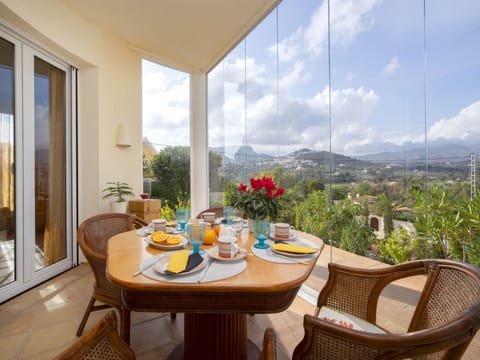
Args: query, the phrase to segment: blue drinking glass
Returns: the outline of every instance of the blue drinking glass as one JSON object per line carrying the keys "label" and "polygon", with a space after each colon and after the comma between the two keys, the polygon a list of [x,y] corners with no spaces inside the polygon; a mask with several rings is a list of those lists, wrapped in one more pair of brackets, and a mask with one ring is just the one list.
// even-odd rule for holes
{"label": "blue drinking glass", "polygon": [[270,224],[268,221],[262,220],[254,220],[254,235],[258,242],[253,245],[256,248],[261,249],[265,249],[269,248],[269,244],[265,244],[265,240],[268,239],[270,232]]}
{"label": "blue drinking glass", "polygon": [[187,236],[188,242],[192,245],[193,249],[191,252],[191,254],[197,253],[201,255],[205,253],[205,251],[200,249],[200,245],[204,243],[206,231],[206,223],[201,224],[187,224],[186,227]]}
{"label": "blue drinking glass", "polygon": [[185,226],[186,224],[189,220],[189,209],[179,208],[180,209],[176,209],[176,220],[178,224],[178,230],[183,231],[185,231]]}

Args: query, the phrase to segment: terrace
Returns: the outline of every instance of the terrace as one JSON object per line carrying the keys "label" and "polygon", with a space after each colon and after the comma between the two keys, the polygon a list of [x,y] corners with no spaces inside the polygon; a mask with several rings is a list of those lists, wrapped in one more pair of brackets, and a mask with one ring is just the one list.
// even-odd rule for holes
{"label": "terrace", "polygon": [[[101,190],[105,183],[114,179],[129,182],[137,195],[142,192],[141,164],[142,150],[142,61],[146,59],[189,73],[190,106],[189,127],[191,134],[191,175],[197,180],[191,184],[192,214],[209,207],[208,159],[209,125],[215,121],[207,112],[209,72],[215,73],[216,66],[282,1],[177,1],[167,6],[166,2],[149,1],[139,10],[137,2],[128,0],[0,0],[0,41],[4,36],[18,48],[26,46],[63,61],[78,70],[78,88],[73,100],[71,124],[78,124],[69,134],[71,142],[66,152],[73,159],[68,168],[71,178],[65,196],[72,199],[65,210],[67,227],[66,238],[68,253],[65,262],[50,272],[43,271],[44,261],[34,260],[35,246],[27,241],[35,226],[34,210],[22,219],[26,237],[2,241],[1,248],[9,250],[8,267],[0,294],[0,300],[13,299],[1,305],[0,348],[7,359],[45,359],[57,354],[75,340],[75,333],[92,287],[93,277],[76,244],[75,231],[78,223],[92,215],[108,211],[108,202],[101,200]],[[385,265],[365,257],[326,247],[312,275],[289,309],[279,314],[257,315],[249,319],[249,334],[258,345],[266,326],[273,326],[278,336],[280,358],[290,357],[294,347],[302,337],[302,315],[313,311],[313,301],[327,278],[327,264],[332,261],[352,266],[378,267]],[[137,314],[133,315],[132,346],[140,359],[163,358],[182,340],[183,318],[181,314],[174,323],[164,314]],[[392,331],[403,331],[418,292],[416,281],[407,281],[389,289],[382,298],[381,325]],[[408,92],[400,85],[391,104],[391,113],[403,113],[405,108],[417,108],[433,99],[417,95],[428,86],[426,82],[416,87],[408,84]],[[360,97],[366,95],[360,85],[342,84],[339,77],[326,71],[327,65],[320,63],[322,81],[333,80],[333,95],[341,97],[353,92]],[[464,114],[475,108],[474,97],[461,101],[463,107],[453,107],[447,115],[441,112],[442,123],[456,129],[454,113]],[[425,138],[427,134],[427,111],[423,115],[395,121],[404,125],[401,133],[424,126]],[[34,183],[26,183],[25,187],[17,186],[17,198],[26,202],[16,205],[16,211],[35,208],[27,195],[33,191]],[[424,49],[415,42],[415,66],[406,71],[421,79],[426,79],[421,62]],[[344,115],[357,136],[364,129],[358,124],[330,98],[323,106],[332,105],[333,113]],[[116,132],[122,123],[128,129],[131,144],[127,147],[117,143]],[[453,72],[454,76],[471,75],[479,66],[474,55],[460,57],[477,63]],[[480,357],[480,342],[478,334],[463,358],[475,359]],[[343,123],[334,116],[327,143],[335,142],[333,134],[341,129]],[[228,128],[243,115],[226,113],[222,126]],[[34,174],[20,158],[15,163],[18,169],[24,169],[25,179]],[[252,101],[245,90],[245,103],[281,96],[274,91]],[[13,115],[0,108],[2,131]],[[246,84],[227,79],[221,86],[229,89],[233,85],[246,88]],[[103,315],[99,312],[92,315],[87,325],[87,330]],[[32,261],[23,253],[12,254],[23,246],[32,253]],[[478,124],[474,121],[465,134],[477,134]],[[14,119],[22,121],[26,129],[34,128],[33,120]],[[311,160],[295,159],[294,164],[303,164],[314,167]],[[420,18],[422,7],[420,1],[417,9],[408,13]],[[224,138],[224,145],[242,141],[237,138]],[[428,167],[427,159],[417,160],[421,169]],[[290,122],[299,125],[295,114],[287,114]],[[41,284],[15,298],[15,294],[37,284]],[[421,179],[428,178],[429,173],[415,170]],[[325,177],[343,175],[337,168]],[[30,152],[29,141],[18,141]],[[246,79],[248,58],[245,54],[244,74]],[[445,77],[452,76],[451,69],[443,69]],[[319,121],[333,114],[319,113]],[[327,83],[320,83],[318,93],[322,93]],[[374,94],[359,101],[376,100]],[[406,163],[412,160],[407,155],[399,162]],[[18,287],[15,281],[22,281],[25,274],[25,283]],[[347,137],[353,142],[359,138],[351,134]],[[438,54],[432,52],[433,67]],[[423,27],[413,20],[408,25]],[[369,55],[363,48],[357,55]],[[381,65],[371,63],[380,71]],[[378,171],[371,174],[372,179],[378,175]],[[342,54],[333,52],[339,60]],[[461,47],[463,42],[452,40]],[[473,2],[463,7],[475,6]],[[346,97],[339,102],[350,100]]]}
{"label": "terrace", "polygon": [[[0,315],[3,320],[0,326],[0,347],[4,359],[49,359],[58,354],[76,340],[75,333],[88,300],[93,282],[93,277],[87,264],[83,264],[0,306]],[[326,246],[312,274],[288,310],[277,314],[257,315],[249,318],[248,330],[250,339],[260,347],[265,327],[274,327],[277,337],[277,348],[279,359],[287,359],[291,357],[294,348],[303,336],[303,313],[313,313],[316,294],[323,286],[328,275],[327,265],[330,257],[330,247]],[[132,337],[131,346],[138,359],[167,359],[169,354],[183,340],[183,317],[180,313],[173,322],[168,314],[150,313],[133,313]],[[380,300],[379,324],[393,332],[405,331],[421,285],[421,278],[399,282],[385,290]],[[333,258],[337,263],[368,268],[378,268],[386,265],[376,261],[333,248]],[[477,334],[464,356],[464,360],[473,360],[480,358],[480,335]],[[91,314],[85,330],[92,327],[102,316],[106,310],[102,310]]]}

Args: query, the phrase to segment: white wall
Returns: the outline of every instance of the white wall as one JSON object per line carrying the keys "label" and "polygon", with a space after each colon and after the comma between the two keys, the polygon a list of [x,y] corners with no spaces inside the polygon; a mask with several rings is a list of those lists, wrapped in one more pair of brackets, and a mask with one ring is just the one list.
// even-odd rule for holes
{"label": "white wall", "polygon": [[[142,159],[141,86],[141,55],[119,39],[112,37],[76,14],[60,0],[0,0],[0,18],[1,22],[79,69],[79,102],[78,135],[79,217],[80,221],[94,214],[108,211],[109,205],[108,200],[101,200],[101,191],[107,181],[126,181],[134,188],[135,195],[142,192]],[[124,122],[130,132],[133,144],[130,148],[120,148],[115,145],[116,130],[119,122]]]}

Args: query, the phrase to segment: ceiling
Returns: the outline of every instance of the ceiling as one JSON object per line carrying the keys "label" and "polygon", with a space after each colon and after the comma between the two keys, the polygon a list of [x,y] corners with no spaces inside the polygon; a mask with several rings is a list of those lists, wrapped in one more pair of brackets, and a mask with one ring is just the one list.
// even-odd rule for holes
{"label": "ceiling", "polygon": [[146,58],[180,70],[189,71],[207,72],[212,68],[266,16],[281,0],[62,0],[70,7],[91,22],[95,23],[101,28],[125,40],[134,48],[143,53]]}

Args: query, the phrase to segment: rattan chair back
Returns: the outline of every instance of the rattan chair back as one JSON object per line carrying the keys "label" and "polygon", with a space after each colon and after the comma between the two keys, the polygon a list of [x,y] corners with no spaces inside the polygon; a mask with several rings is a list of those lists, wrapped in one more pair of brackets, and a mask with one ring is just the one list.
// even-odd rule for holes
{"label": "rattan chair back", "polygon": [[[108,240],[114,235],[147,225],[143,220],[133,215],[118,213],[108,213],[94,216],[87,219],[79,226],[77,233],[77,241],[92,269],[95,279],[93,294],[88,304],[81,322],[77,331],[77,336],[80,336],[88,319],[90,312],[110,307],[114,307],[118,308],[122,315],[121,319],[122,329],[124,328],[125,317],[129,317],[129,312],[121,306],[121,289],[109,282],[105,275],[106,267],[106,250]],[[104,304],[95,306],[95,301],[99,301]]]}
{"label": "rattan chair back", "polygon": [[[196,219],[201,219],[202,214],[206,213],[207,212],[214,212],[217,219],[220,218],[224,217],[224,208],[222,207],[212,207],[201,211],[198,215],[197,213]],[[246,219],[246,216],[242,209],[241,211],[240,209],[241,217],[245,219]]]}
{"label": "rattan chair back", "polygon": [[209,212],[214,212],[216,218],[220,218],[224,216],[224,208],[222,207],[213,207],[206,209],[197,214],[196,219],[201,219],[201,217],[204,213]]}
{"label": "rattan chair back", "polygon": [[[402,359],[406,358],[437,359],[460,359],[470,343],[480,326],[480,269],[471,265],[445,260],[420,260],[381,269],[358,269],[329,263],[329,277],[319,296],[315,315],[304,315],[304,324],[305,336],[294,350],[293,359]],[[382,290],[393,281],[416,275],[424,275],[425,284],[406,333],[397,333],[377,334],[359,331],[340,326],[318,318],[319,310],[323,305],[349,313],[375,325],[378,302]]]}
{"label": "rattan chair back", "polygon": [[110,311],[104,316],[102,320],[98,323],[89,331],[63,352],[54,359],[57,360],[100,360],[104,359],[113,360],[117,359],[126,360],[132,360],[136,358],[134,353],[131,348],[127,345],[117,333],[117,321],[114,311]]}

